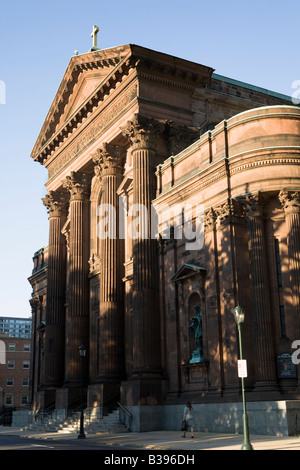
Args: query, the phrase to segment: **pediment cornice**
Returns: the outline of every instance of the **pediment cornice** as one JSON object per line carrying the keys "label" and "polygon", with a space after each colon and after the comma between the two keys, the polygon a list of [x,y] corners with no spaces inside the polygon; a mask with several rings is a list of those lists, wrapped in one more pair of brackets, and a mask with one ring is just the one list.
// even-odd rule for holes
{"label": "pediment cornice", "polygon": [[[172,86],[183,88],[189,91],[205,85],[211,76],[213,69],[208,67],[134,45],[125,45],[109,49],[96,51],[72,57],[48,113],[31,154],[32,159],[44,164],[47,160],[75,129],[102,103],[105,96],[109,94],[132,68],[136,69],[138,79],[148,79]],[[99,83],[81,104],[79,100],[76,106],[70,108],[70,100],[77,84],[83,83],[87,76],[93,72],[99,72]]]}
{"label": "pediment cornice", "polygon": [[171,279],[174,282],[181,282],[189,278],[196,276],[200,274],[205,276],[206,270],[206,269],[197,265],[189,264],[183,264],[176,272]]}
{"label": "pediment cornice", "polygon": [[[130,58],[130,50],[129,46],[122,46],[122,47],[104,51],[95,51],[79,56],[72,57],[66,71],[59,88],[50,108],[37,140],[31,154],[32,158],[42,163],[69,134],[72,129],[77,128],[80,124],[104,98],[105,94],[109,94],[110,90],[116,86],[117,81],[121,80],[124,73],[127,73],[129,69],[133,64]],[[93,70],[97,70],[107,69],[107,75],[91,93],[57,129],[57,126],[73,92],[75,85],[79,82],[80,77]]]}

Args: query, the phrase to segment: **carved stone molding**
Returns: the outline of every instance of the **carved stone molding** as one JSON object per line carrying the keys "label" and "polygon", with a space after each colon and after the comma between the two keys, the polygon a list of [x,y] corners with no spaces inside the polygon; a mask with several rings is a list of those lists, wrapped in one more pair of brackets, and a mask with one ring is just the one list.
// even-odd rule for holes
{"label": "carved stone molding", "polygon": [[147,118],[138,114],[135,114],[132,120],[127,122],[127,125],[122,127],[121,130],[123,134],[131,143],[133,149],[146,148],[151,148],[154,150],[156,149],[157,139],[161,137],[161,136],[165,130],[165,122],[160,122],[150,118]]}
{"label": "carved stone molding", "polygon": [[300,190],[298,191],[292,190],[290,191],[284,188],[279,192],[278,198],[286,214],[287,215],[293,213],[300,213]]}
{"label": "carved stone molding", "polygon": [[[121,59],[118,54],[118,58],[94,60],[86,64],[75,65],[72,71],[69,70],[62,83],[66,87],[60,88],[51,107],[51,112],[50,119],[45,122],[40,137],[35,145],[33,158],[41,162],[49,157],[55,148],[61,144],[69,133],[71,129],[81,125],[94,109],[103,106],[104,97],[110,94],[111,90],[115,88],[117,83],[120,83],[124,77],[128,75],[132,66],[135,66],[136,59],[130,58],[122,63],[122,64],[113,74],[108,71],[108,75],[101,83],[89,98],[89,100],[85,100],[82,104],[64,123],[57,132],[61,116],[65,112],[65,108],[72,93],[74,85],[78,80],[80,73],[93,68],[103,68],[117,65]],[[69,76],[74,75],[74,79]],[[102,49],[101,54],[105,53]],[[75,60],[80,62],[80,59]]]}
{"label": "carved stone molding", "polygon": [[226,202],[217,207],[214,207],[213,210],[216,217],[216,222],[220,224],[224,224],[228,223],[233,220],[234,217],[236,222],[242,215],[242,211],[241,207],[238,202],[234,199],[228,199]]}
{"label": "carved stone molding", "polygon": [[258,155],[250,155],[246,162],[240,163],[244,160],[239,160],[235,162],[230,164],[230,176],[240,173],[247,170],[258,168],[275,166],[296,165],[296,167],[299,163],[299,157],[295,157],[295,153],[299,154],[299,151],[293,148],[291,152],[287,147],[283,154],[282,150],[275,151],[275,149],[272,149],[272,156],[269,150],[261,149],[260,150]]}
{"label": "carved stone molding", "polygon": [[210,208],[205,212],[204,219],[204,227],[205,231],[210,231],[214,229],[215,228],[216,220],[217,217],[215,211],[212,209],[214,208]]}
{"label": "carved stone molding", "polygon": [[107,143],[104,143],[97,151],[92,161],[96,164],[94,169],[96,176],[102,177],[108,175],[118,175],[122,173],[124,169],[125,157],[125,150],[124,148]]}
{"label": "carved stone molding", "polygon": [[42,199],[43,203],[47,209],[49,214],[49,216],[59,216],[62,212],[66,210],[67,203],[68,201],[68,197],[67,193],[56,191],[51,191],[43,198]]}
{"label": "carved stone molding", "polygon": [[[95,119],[88,125],[86,129],[70,142],[67,148],[62,148],[53,161],[54,162],[49,162],[48,170],[50,179],[57,175],[64,166],[75,158],[83,151],[89,143],[93,142],[95,138],[99,136],[109,123],[135,98],[135,87],[131,86],[117,99],[108,105],[103,104],[103,109]],[[51,159],[51,153],[42,163],[44,164],[47,160],[47,158]]]}
{"label": "carved stone molding", "polygon": [[169,120],[166,127],[166,132],[168,137],[169,147],[169,151],[170,155],[175,155],[179,153],[184,149],[188,147],[198,139],[199,139],[199,129],[185,126],[181,126]]}
{"label": "carved stone molding", "polygon": [[72,171],[66,178],[63,182],[63,187],[67,189],[70,192],[71,200],[81,199],[80,200],[87,198],[89,194],[90,178],[85,174],[77,172]]}
{"label": "carved stone molding", "polygon": [[36,313],[38,308],[40,307],[41,303],[40,298],[37,296],[33,297],[29,300],[29,301],[31,308],[32,314],[34,314]]}
{"label": "carved stone molding", "polygon": [[240,202],[243,208],[245,214],[248,218],[251,217],[262,217],[263,215],[264,206],[264,202],[262,194],[259,191],[258,193],[246,195],[240,200]]}

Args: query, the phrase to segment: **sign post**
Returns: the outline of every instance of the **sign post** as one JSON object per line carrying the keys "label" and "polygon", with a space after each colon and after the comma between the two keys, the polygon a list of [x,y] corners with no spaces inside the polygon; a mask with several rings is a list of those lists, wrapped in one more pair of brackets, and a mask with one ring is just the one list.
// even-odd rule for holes
{"label": "sign post", "polygon": [[247,377],[247,361],[243,359],[239,359],[241,360],[238,360],[238,375],[240,378],[244,378]]}
{"label": "sign post", "polygon": [[240,358],[238,361],[238,375],[241,379],[242,390],[243,408],[243,429],[244,441],[241,450],[253,450],[250,440],[249,434],[248,417],[246,407],[245,391],[244,382],[244,378],[247,377],[247,362],[243,359],[242,346],[242,339],[241,328],[245,318],[244,311],[240,306],[234,308],[233,312],[238,331],[239,343],[240,354]]}

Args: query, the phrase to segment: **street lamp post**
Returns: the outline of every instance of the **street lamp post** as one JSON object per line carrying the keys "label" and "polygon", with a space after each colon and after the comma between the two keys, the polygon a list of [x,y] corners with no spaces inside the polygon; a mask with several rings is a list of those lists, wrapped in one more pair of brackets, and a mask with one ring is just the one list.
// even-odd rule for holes
{"label": "street lamp post", "polygon": [[[248,417],[246,407],[245,391],[244,384],[244,376],[241,376],[242,393],[243,407],[243,431],[244,441],[241,450],[254,450],[250,442],[249,433]],[[243,323],[245,318],[245,314],[243,308],[239,306],[234,308],[233,312],[238,331],[239,343],[240,356],[240,360],[244,359],[243,358],[242,347],[242,331],[241,333]]]}
{"label": "street lamp post", "polygon": [[80,424],[80,431],[78,437],[78,439],[83,439],[86,437],[84,433],[84,411],[83,407],[84,383],[84,359],[86,355],[86,348],[82,345],[77,349],[79,350],[81,365],[81,403]]}

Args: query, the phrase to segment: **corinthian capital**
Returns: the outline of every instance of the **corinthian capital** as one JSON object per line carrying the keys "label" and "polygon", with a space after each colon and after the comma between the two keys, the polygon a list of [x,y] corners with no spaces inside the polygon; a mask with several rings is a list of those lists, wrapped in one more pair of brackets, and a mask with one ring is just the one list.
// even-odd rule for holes
{"label": "corinthian capital", "polygon": [[235,199],[230,198],[225,202],[218,206],[214,208],[210,216],[214,215],[216,222],[217,220],[219,224],[224,224],[229,222],[233,220],[234,217],[240,217],[241,215],[241,209],[238,203]]}
{"label": "corinthian capital", "polygon": [[162,133],[165,129],[165,122],[160,122],[150,118],[147,118],[138,114],[135,114],[133,119],[127,123],[127,125],[121,128],[123,134],[131,143],[134,149],[143,148],[150,148],[155,149],[156,145],[156,141],[158,137],[160,137]]}
{"label": "corinthian capital", "polygon": [[182,151],[182,150],[186,148],[196,141],[199,137],[199,129],[192,127],[182,126],[175,123],[170,120],[167,124],[167,130],[169,145],[169,151],[171,155],[175,155]]}
{"label": "corinthian capital", "polygon": [[210,209],[205,212],[204,225],[206,231],[210,231],[214,229],[216,221],[217,216],[215,212],[212,208],[208,208]]}
{"label": "corinthian capital", "polygon": [[89,191],[89,185],[90,181],[88,176],[82,173],[72,171],[66,178],[63,182],[63,187],[67,189],[70,193],[71,200],[84,199],[88,197]]}
{"label": "corinthian capital", "polygon": [[47,209],[50,216],[58,215],[58,217],[61,213],[61,212],[66,210],[67,200],[68,202],[68,196],[66,193],[58,191],[51,191],[43,198],[42,199],[43,203]]}
{"label": "corinthian capital", "polygon": [[32,297],[29,301],[31,308],[33,314],[36,313],[37,309],[40,304],[40,300],[38,296],[34,296],[36,297]]}
{"label": "corinthian capital", "polygon": [[264,204],[262,196],[260,192],[256,193],[250,194],[248,194],[243,197],[240,201],[240,202],[243,207],[246,216],[249,217],[261,217],[263,214],[263,208]]}
{"label": "corinthian capital", "polygon": [[291,190],[291,191],[288,190],[284,188],[279,192],[278,198],[286,214],[293,213],[299,213],[300,211],[300,191]]}
{"label": "corinthian capital", "polygon": [[95,157],[94,155],[93,162],[96,164],[95,169],[95,174],[101,176],[122,174],[124,166],[125,160],[125,149],[121,147],[113,145],[108,143],[104,143],[97,151]]}

